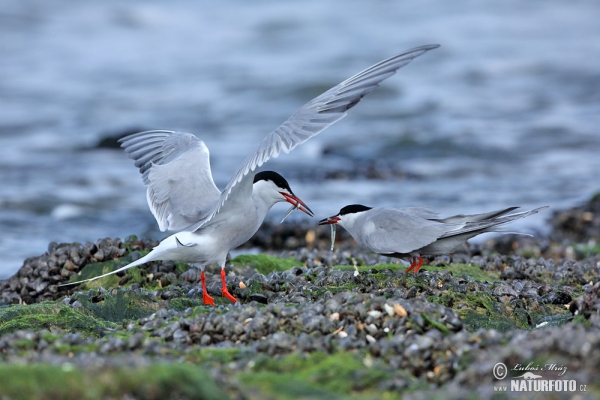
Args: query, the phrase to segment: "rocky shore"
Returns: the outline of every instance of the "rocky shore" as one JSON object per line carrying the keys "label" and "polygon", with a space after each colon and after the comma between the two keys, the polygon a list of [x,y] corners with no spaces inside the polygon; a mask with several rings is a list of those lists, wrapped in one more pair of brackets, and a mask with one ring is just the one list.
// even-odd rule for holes
{"label": "rocky shore", "polygon": [[[103,239],[94,243],[50,244],[46,254],[28,259],[15,275],[0,283],[0,399],[86,398],[145,399],[221,398],[246,399],[387,398],[392,399],[533,398],[537,393],[511,391],[511,381],[523,381],[522,375],[529,371],[542,379],[575,381],[577,391],[544,392],[544,398],[599,398],[600,359],[600,195],[583,206],[549,215],[553,229],[547,238],[505,235],[478,245],[469,245],[452,255],[429,259],[417,275],[404,273],[406,266],[392,259],[365,252],[340,228],[335,252],[329,251],[329,230],[306,224],[264,225],[247,246],[260,249],[259,254],[236,256],[227,263],[229,291],[239,300],[234,306],[220,296],[218,269],[207,267],[208,290],[217,302],[217,307],[204,306],[198,291],[198,272],[184,263],[156,262],[83,285],[59,287],[62,283],[99,275],[140,257],[158,243],[130,237],[125,239]],[[508,376],[499,381],[494,375],[500,362],[506,366]],[[501,385],[508,385],[507,392],[498,392]]]}

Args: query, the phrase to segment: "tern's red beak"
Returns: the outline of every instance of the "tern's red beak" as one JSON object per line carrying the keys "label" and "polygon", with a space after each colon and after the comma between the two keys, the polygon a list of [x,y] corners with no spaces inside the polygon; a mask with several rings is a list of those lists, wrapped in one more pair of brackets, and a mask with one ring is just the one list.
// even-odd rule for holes
{"label": "tern's red beak", "polygon": [[340,220],[339,216],[333,216],[326,218],[319,221],[318,225],[326,225],[337,224]]}
{"label": "tern's red beak", "polygon": [[283,192],[279,192],[285,199],[286,201],[295,206],[301,211],[312,217],[314,217],[314,213],[310,209],[303,201],[296,196],[295,195]]}

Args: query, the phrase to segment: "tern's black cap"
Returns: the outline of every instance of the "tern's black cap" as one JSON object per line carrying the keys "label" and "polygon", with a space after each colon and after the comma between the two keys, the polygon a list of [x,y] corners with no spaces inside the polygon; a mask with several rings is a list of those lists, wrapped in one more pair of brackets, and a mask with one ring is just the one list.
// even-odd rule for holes
{"label": "tern's black cap", "polygon": [[361,212],[366,211],[371,209],[371,207],[369,207],[362,205],[358,204],[354,204],[352,205],[348,205],[342,208],[339,213],[338,215],[344,215],[348,214]]}
{"label": "tern's black cap", "polygon": [[254,177],[253,184],[261,180],[271,181],[280,188],[285,189],[289,191],[289,193],[293,193],[286,179],[276,172],[272,171],[264,171],[257,173]]}

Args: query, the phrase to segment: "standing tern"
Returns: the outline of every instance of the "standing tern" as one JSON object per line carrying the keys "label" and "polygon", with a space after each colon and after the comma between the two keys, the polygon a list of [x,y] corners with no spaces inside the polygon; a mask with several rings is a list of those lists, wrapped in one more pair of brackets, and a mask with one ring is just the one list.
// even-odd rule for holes
{"label": "standing tern", "polygon": [[469,215],[457,215],[442,219],[438,218],[438,214],[424,208],[373,208],[356,204],[343,207],[338,214],[319,221],[319,225],[332,225],[332,234],[334,224],[339,224],[347,230],[359,245],[379,254],[402,259],[411,259],[411,263],[406,272],[414,271],[415,275],[423,264],[423,256],[447,254],[454,251],[469,239],[483,233],[490,232],[508,232],[497,230],[497,226],[535,214],[549,206],[540,207],[532,210],[509,214],[519,207],[511,207],[501,210],[486,213]]}
{"label": "standing tern", "polygon": [[147,255],[127,265],[109,273],[89,279],[68,283],[73,284],[94,280],[155,260],[176,260],[194,264],[200,268],[204,304],[214,305],[214,299],[207,294],[204,270],[206,264],[217,263],[221,266],[222,294],[232,302],[236,301],[227,289],[224,269],[228,252],[250,239],[259,228],[270,208],[278,202],[285,201],[291,203],[292,207],[285,217],[296,208],[313,217],[312,211],[293,193],[285,179],[275,172],[269,171],[257,173],[256,169],[271,158],[277,157],[281,151],[287,153],[345,116],[346,112],[387,78],[414,59],[440,45],[426,45],[409,50],[382,61],[348,79],[308,102],[276,129],[261,141],[256,151],[247,157],[224,190],[220,192],[212,178],[208,149],[203,142],[191,134],[168,131],[149,131],[126,136],[120,140],[122,146],[139,169],[147,189],[148,204],[162,231],[169,230],[181,231],[166,238]]}

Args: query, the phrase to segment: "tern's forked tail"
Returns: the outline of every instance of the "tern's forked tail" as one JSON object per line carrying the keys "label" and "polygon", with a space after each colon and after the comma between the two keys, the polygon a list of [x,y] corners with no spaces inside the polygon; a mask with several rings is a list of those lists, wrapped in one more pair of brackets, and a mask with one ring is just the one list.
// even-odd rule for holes
{"label": "tern's forked tail", "polygon": [[115,270],[111,272],[95,277],[83,280],[72,282],[70,282],[58,285],[59,287],[66,286],[88,282],[92,281],[129,269],[151,261],[155,260],[154,255],[152,250],[150,253],[143,257],[133,262]]}

